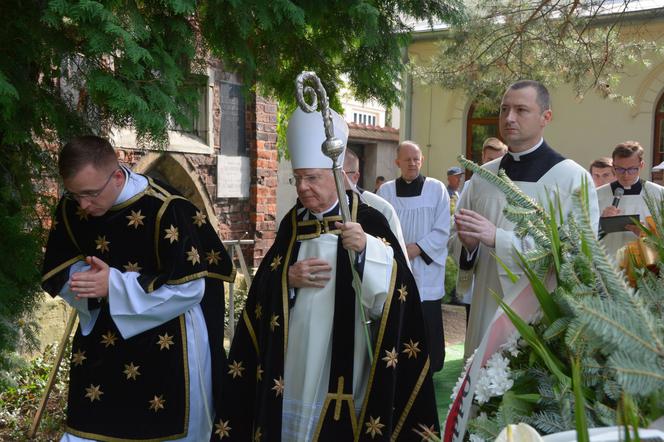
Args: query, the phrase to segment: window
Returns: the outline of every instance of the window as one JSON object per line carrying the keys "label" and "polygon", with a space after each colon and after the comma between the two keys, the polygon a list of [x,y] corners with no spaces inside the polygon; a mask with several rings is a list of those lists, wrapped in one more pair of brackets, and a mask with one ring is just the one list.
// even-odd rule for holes
{"label": "window", "polygon": [[655,128],[653,152],[653,166],[660,164],[664,159],[664,93],[663,93],[658,102],[655,113]]}
{"label": "window", "polygon": [[481,162],[482,154],[482,146],[485,140],[490,137],[496,137],[500,139],[498,121],[499,107],[499,103],[492,105],[486,105],[478,102],[471,104],[468,114],[467,127],[466,148],[465,157],[477,163]]}
{"label": "window", "polygon": [[353,115],[353,122],[359,124],[375,126],[376,124],[376,116],[374,115],[361,112],[354,112]]}
{"label": "window", "polygon": [[193,77],[191,81],[195,83],[199,91],[199,96],[196,109],[192,109],[187,116],[187,123],[184,128],[171,120],[170,130],[181,135],[197,137],[201,142],[208,144],[208,133],[209,129],[208,120],[209,91],[208,80],[206,76]]}

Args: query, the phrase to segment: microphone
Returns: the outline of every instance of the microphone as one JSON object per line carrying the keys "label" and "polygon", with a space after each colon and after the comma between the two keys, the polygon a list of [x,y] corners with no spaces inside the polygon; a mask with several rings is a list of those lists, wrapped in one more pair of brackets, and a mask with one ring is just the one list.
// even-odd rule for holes
{"label": "microphone", "polygon": [[614,197],[612,202],[612,206],[616,208],[618,208],[621,198],[624,194],[624,189],[620,187],[617,187],[614,192]]}

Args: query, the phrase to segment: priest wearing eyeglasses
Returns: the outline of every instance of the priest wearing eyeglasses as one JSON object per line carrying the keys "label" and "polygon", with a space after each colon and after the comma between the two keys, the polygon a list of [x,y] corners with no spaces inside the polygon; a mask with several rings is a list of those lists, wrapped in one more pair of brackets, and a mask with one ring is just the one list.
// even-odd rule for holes
{"label": "priest wearing eyeglasses", "polygon": [[222,243],[204,213],[167,185],[119,166],[114,150],[107,140],[94,136],[82,136],[72,140],[60,151],[58,167],[66,190],[55,211],[44,260],[42,286],[50,295],[61,297],[78,312],[79,324],[72,345],[66,427],[62,441],[114,440],[195,441],[206,440],[211,433],[214,411],[220,400],[221,371],[226,367],[223,345],[224,281],[232,281],[235,271]]}
{"label": "priest wearing eyeglasses", "polygon": [[[229,398],[216,418],[212,440],[263,441],[328,441],[412,439],[438,434],[438,421],[418,291],[401,249],[384,216],[376,210],[360,202],[357,193],[350,191],[342,196],[348,199],[352,219],[342,224],[331,160],[321,152],[321,144],[326,139],[321,112],[305,113],[298,108],[288,122],[287,142],[294,171],[293,181],[299,199],[280,224],[275,241],[263,260],[254,280],[229,353],[229,368],[224,385],[224,394]],[[373,365],[370,361],[360,309],[364,309],[372,325]],[[335,136],[346,143],[349,128],[340,116],[332,112]],[[351,264],[361,280],[360,302],[354,291]],[[350,262],[348,250],[356,253],[354,263]]]}
{"label": "priest wearing eyeglasses", "polygon": [[[602,186],[597,189],[600,210],[602,210],[602,217],[608,217],[622,215],[635,215],[643,224],[647,217],[651,214],[644,199],[645,194],[650,195],[657,204],[664,195],[664,187],[641,178],[640,174],[646,164],[643,160],[644,148],[636,141],[625,141],[615,147],[612,154],[613,166],[617,180],[611,183]],[[628,224],[624,232],[615,232],[606,234],[602,240],[609,256],[615,258],[617,250],[629,242],[635,240],[640,231],[634,224]],[[615,198],[617,188],[622,190],[622,197]]]}

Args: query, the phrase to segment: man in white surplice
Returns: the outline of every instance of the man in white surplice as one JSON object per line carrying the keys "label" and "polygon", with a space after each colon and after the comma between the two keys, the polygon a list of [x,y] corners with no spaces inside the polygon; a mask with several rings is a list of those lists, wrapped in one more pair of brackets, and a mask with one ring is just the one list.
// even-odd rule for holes
{"label": "man in white surplice", "polygon": [[[658,202],[664,195],[664,187],[652,182],[641,179],[639,175],[646,164],[643,160],[644,148],[636,141],[626,141],[617,145],[612,154],[613,167],[617,180],[611,183],[603,185],[597,189],[599,204],[603,217],[609,217],[621,215],[634,215],[642,223],[646,223],[646,217],[651,215],[644,198],[646,193]],[[636,240],[639,231],[638,227],[629,224],[624,232],[614,232],[606,234],[602,240],[608,255],[615,259],[617,250],[624,246],[628,242]],[[621,198],[615,199],[614,194],[619,187],[624,191]]]}
{"label": "man in white surplice", "polygon": [[[295,441],[311,440],[314,435],[328,390],[332,350],[332,336],[336,278],[337,234],[325,233],[316,238],[301,241],[296,261],[288,270],[288,285],[291,290],[291,299],[296,298],[289,315],[288,343],[285,361],[282,424],[282,440]],[[338,197],[332,171],[332,161],[323,155],[319,146],[325,138],[320,113],[305,113],[298,108],[288,122],[288,146],[294,171],[292,180],[301,203],[303,220],[321,220],[329,211],[337,215]],[[390,284],[394,251],[379,239],[366,234],[360,224],[352,222],[336,223],[344,248],[357,252],[357,264],[363,266],[362,289],[362,304],[373,318],[380,317]],[[353,365],[353,401],[358,412],[361,407],[369,377],[370,366],[364,334],[356,305],[355,338]],[[347,124],[332,111],[335,136],[345,141],[348,135]]]}
{"label": "man in white surplice", "polygon": [[430,347],[431,367],[432,373],[442,369],[444,360],[444,338],[441,301],[444,295],[445,266],[450,228],[450,199],[446,186],[440,181],[420,174],[423,157],[419,146],[411,141],[404,141],[397,147],[397,157],[395,161],[401,172],[401,177],[383,184],[377,193],[395,208],[403,230],[407,253],[421,298]]}
{"label": "man in white surplice", "polygon": [[[515,250],[527,249],[530,243],[528,238],[520,239],[515,236],[512,223],[505,218],[503,212],[506,202],[503,193],[490,183],[474,175],[468,182],[459,202],[455,216],[457,238],[463,246],[454,249],[460,250],[459,265],[462,270],[474,270],[475,274],[473,296],[465,346],[465,356],[469,358],[480,343],[498,308],[490,292],[494,290],[501,298],[515,286],[493,255],[497,255],[513,273],[521,275]],[[515,83],[508,88],[502,99],[499,120],[501,135],[510,149],[505,156],[483,166],[494,173],[503,168],[508,176],[523,191],[538,200],[541,205],[547,207],[547,196],[554,202],[561,201],[563,215],[567,216],[572,208],[572,195],[582,184],[584,178],[591,184],[591,175],[574,161],[566,159],[546,144],[543,138],[543,131],[552,118],[548,91],[541,83],[529,80],[524,80]],[[591,218],[596,225],[598,218],[597,196],[594,187],[590,184],[588,188]],[[558,199],[554,197],[556,191],[560,194]]]}

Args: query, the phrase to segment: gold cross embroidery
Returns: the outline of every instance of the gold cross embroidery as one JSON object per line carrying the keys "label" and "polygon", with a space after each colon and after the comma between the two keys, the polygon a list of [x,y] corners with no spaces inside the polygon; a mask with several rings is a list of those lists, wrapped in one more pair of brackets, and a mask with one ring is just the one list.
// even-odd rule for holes
{"label": "gold cross embroidery", "polygon": [[[351,410],[354,410],[353,399],[352,394],[343,394],[344,384],[344,376],[339,376],[338,381],[337,392],[333,394],[334,393],[328,393],[328,397],[331,401],[335,401],[334,420],[337,421],[340,419],[342,405],[343,401],[347,401],[349,406]],[[354,416],[354,412],[350,414]]]}

